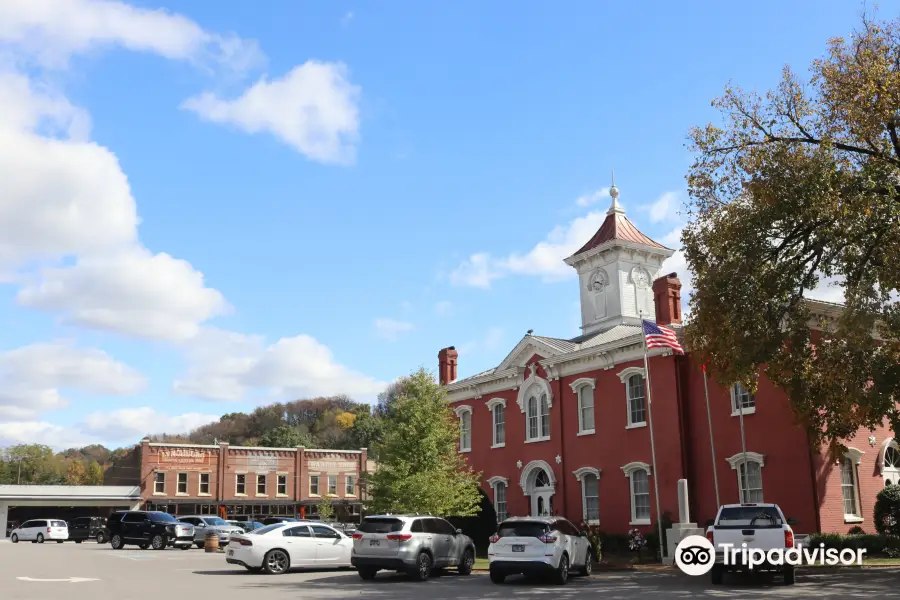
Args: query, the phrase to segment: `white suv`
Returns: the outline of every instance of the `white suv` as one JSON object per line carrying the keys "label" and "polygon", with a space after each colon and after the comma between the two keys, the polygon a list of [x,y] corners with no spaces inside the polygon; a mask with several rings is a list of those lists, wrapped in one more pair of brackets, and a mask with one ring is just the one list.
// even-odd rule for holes
{"label": "white suv", "polygon": [[565,584],[571,569],[578,568],[581,574],[587,576],[591,574],[593,557],[591,545],[587,537],[566,519],[555,517],[518,517],[505,520],[499,525],[497,533],[491,538],[488,550],[491,580],[495,583],[502,583],[508,575],[518,574],[531,575],[552,575],[558,584]]}

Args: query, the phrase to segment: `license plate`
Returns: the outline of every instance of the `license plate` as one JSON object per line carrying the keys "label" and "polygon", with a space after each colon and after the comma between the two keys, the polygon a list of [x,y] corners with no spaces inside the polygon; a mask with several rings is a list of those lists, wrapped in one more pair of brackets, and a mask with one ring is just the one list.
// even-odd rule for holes
{"label": "license plate", "polygon": [[233,556],[234,554],[234,550],[229,549],[227,552],[228,557],[229,556]]}
{"label": "license plate", "polygon": [[378,540],[370,540],[369,545],[372,546],[380,546],[380,541]]}
{"label": "license plate", "polygon": [[515,552],[524,552],[525,548],[524,545],[513,545],[512,547],[512,551]]}

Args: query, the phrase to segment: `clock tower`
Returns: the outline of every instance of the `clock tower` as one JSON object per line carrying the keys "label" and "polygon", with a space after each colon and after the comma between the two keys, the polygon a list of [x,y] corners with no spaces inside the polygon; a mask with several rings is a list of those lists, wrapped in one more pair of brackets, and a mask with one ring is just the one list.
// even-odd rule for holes
{"label": "clock tower", "polygon": [[656,320],[652,283],[660,276],[663,261],[674,254],[674,250],[665,247],[640,232],[627,218],[624,210],[618,201],[619,193],[614,181],[609,191],[612,201],[604,222],[588,242],[564,262],[577,270],[580,290],[582,321],[582,334],[593,334],[609,329],[617,325],[640,325],[641,314],[649,320]]}

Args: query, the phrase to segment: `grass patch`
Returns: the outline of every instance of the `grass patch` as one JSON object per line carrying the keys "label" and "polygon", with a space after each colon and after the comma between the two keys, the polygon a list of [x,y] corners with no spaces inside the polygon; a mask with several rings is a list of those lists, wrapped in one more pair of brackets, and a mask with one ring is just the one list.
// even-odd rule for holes
{"label": "grass patch", "polygon": [[477,570],[489,570],[489,560],[486,558],[476,558],[474,563],[473,568]]}

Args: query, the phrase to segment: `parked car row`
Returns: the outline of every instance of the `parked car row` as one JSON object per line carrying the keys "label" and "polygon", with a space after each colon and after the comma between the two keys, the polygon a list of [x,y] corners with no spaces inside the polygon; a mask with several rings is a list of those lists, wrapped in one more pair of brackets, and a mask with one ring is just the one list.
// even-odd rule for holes
{"label": "parked car row", "polygon": [[100,543],[104,543],[108,540],[107,519],[100,517],[79,517],[68,522],[58,519],[37,519],[29,520],[13,528],[10,532],[10,540],[14,543],[21,541],[31,541],[35,543],[43,543],[47,541],[55,541],[59,543],[70,541],[81,543],[86,540],[94,540]]}

